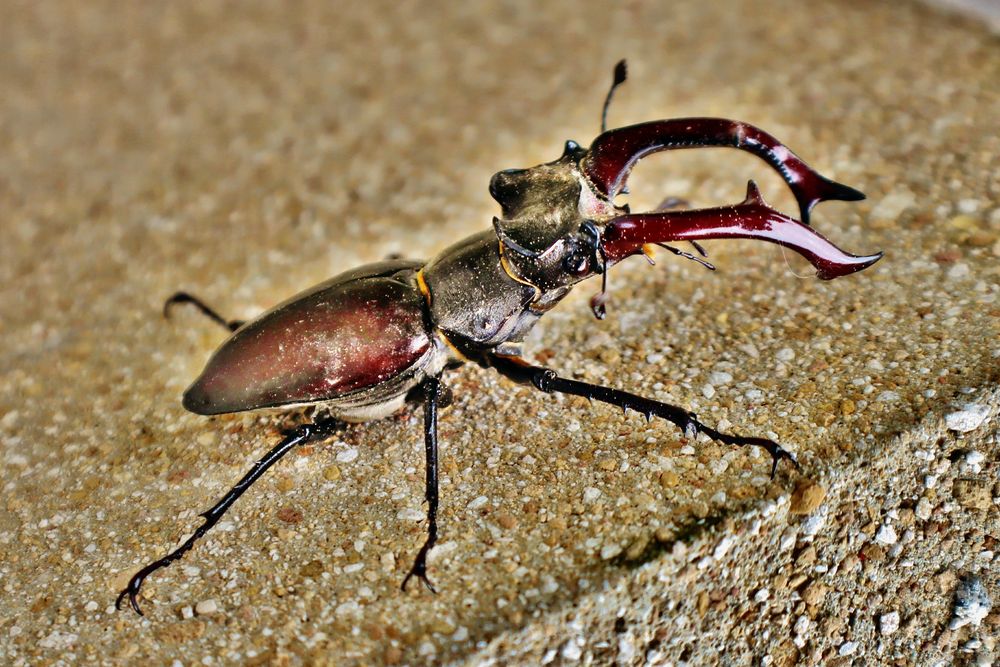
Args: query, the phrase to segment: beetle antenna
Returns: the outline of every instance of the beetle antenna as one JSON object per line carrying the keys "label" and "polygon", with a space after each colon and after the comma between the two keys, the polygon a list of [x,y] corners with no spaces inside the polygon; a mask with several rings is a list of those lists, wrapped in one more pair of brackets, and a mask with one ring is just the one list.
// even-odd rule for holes
{"label": "beetle antenna", "polygon": [[596,242],[595,251],[596,249],[597,269],[602,275],[601,291],[593,296],[590,303],[593,313],[597,319],[602,320],[606,317],[606,305],[608,298],[608,258],[598,236]]}
{"label": "beetle antenna", "polygon": [[615,66],[613,74],[613,82],[606,96],[602,110],[601,125],[601,133],[606,132],[606,122],[608,109],[614,93],[617,87],[626,81],[627,75],[627,69],[626,60],[622,58]]}
{"label": "beetle antenna", "polygon": [[[715,266],[709,262],[701,258],[690,253],[662,243],[654,244],[669,251],[678,256],[697,262],[709,270],[713,271],[717,270]],[[691,243],[705,256],[707,256],[703,248],[699,245],[693,242]]]}

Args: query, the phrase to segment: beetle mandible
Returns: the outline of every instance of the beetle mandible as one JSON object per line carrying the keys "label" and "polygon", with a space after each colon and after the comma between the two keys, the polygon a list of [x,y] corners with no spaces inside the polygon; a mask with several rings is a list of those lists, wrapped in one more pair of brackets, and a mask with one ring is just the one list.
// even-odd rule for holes
{"label": "beetle mandible", "polygon": [[[180,292],[166,302],[164,312],[176,303],[189,302],[232,332],[183,396],[183,407],[202,416],[319,402],[327,415],[289,431],[216,505],[201,515],[204,521],[180,547],[137,572],[116,600],[119,608],[126,596],[135,612],[142,614],[137,598],[145,578],[186,553],[260,476],[297,445],[330,437],[346,422],[374,420],[399,412],[407,401],[423,402],[426,467],[427,536],[401,586],[416,576],[433,592],[427,573],[427,554],[437,541],[438,481],[437,416],[443,393],[442,374],[469,361],[493,369],[514,381],[544,391],[581,396],[673,422],[690,438],[699,433],[724,444],[763,447],[772,457],[771,477],[782,458],[798,466],[794,456],[770,439],[726,434],[707,426],[688,410],[615,389],[571,379],[523,360],[521,346],[527,332],[579,282],[600,274],[603,287],[590,303],[596,317],[604,318],[608,268],[630,256],[647,253],[653,244],[714,269],[705,259],[666,244],[686,240],[704,257],[699,240],[726,238],[759,239],[791,248],[812,262],[822,280],[844,276],[871,266],[882,254],[856,256],[842,251],[808,226],[809,211],[822,200],[863,200],[862,192],[822,177],[771,135],[746,123],[714,118],[659,120],[606,131],[607,108],[615,90],[626,78],[625,61],[617,63],[602,113],[601,133],[587,149],[568,140],[559,159],[530,168],[502,170],[493,176],[488,189],[503,211],[490,228],[453,244],[429,261],[389,260],[362,266],[311,288],[249,322],[227,321],[192,295]],[[800,210],[799,221],[766,205],[752,180],[742,203],[714,208],[634,213],[615,203],[635,162],[656,151],[707,146],[738,148],[762,158],[778,172],[794,194]]]}

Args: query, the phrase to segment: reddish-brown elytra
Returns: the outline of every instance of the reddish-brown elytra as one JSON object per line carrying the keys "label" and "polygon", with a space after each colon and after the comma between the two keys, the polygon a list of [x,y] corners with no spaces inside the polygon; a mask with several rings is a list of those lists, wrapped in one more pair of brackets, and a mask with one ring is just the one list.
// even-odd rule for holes
{"label": "reddish-brown elytra", "polygon": [[[704,256],[699,240],[725,238],[759,239],[792,248],[812,263],[823,280],[841,277],[871,266],[881,255],[854,256],[839,249],[807,225],[809,212],[819,201],[863,199],[862,193],[819,175],[772,136],[746,123],[708,118],[661,120],[605,131],[606,108],[616,87],[625,80],[625,61],[620,62],[606,100],[601,133],[587,150],[569,140],[560,158],[528,169],[503,170],[492,177],[489,190],[503,211],[490,228],[453,244],[429,261],[388,260],[350,271],[297,295],[249,323],[227,321],[186,292],[175,294],[166,306],[188,301],[233,331],[183,397],[186,409],[206,415],[320,402],[327,416],[292,430],[203,516],[204,521],[180,547],[136,572],[117,600],[119,608],[125,597],[140,615],[137,597],[146,576],[183,556],[266,470],[296,445],[330,437],[346,421],[365,421],[393,414],[409,400],[424,403],[428,534],[402,587],[415,575],[433,591],[426,572],[426,557],[438,537],[437,414],[444,393],[442,373],[471,361],[547,393],[557,392],[580,396],[672,421],[690,438],[699,433],[726,444],[763,447],[772,457],[772,477],[780,459],[796,460],[773,440],[722,433],[702,423],[690,411],[619,390],[569,379],[523,360],[520,345],[531,327],[581,280],[600,274],[604,282],[592,305],[596,317],[605,317],[607,270],[652,243],[714,269],[707,261],[665,243],[687,240]],[[654,151],[724,145],[757,155],[774,168],[789,186],[800,206],[800,221],[768,207],[751,181],[743,203],[699,210],[665,210],[636,214],[616,201],[635,162]]]}

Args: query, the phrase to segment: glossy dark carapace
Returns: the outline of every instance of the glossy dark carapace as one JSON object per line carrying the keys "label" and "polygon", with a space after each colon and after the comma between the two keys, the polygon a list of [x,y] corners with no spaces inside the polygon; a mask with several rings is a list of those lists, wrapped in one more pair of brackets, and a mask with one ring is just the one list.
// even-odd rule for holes
{"label": "glossy dark carapace", "polygon": [[[228,322],[196,298],[179,292],[166,305],[189,302],[233,331],[183,397],[184,408],[205,415],[305,404],[321,404],[323,417],[292,430],[212,508],[203,514],[204,521],[180,547],[137,572],[119,597],[140,614],[137,597],[146,576],[183,556],[266,470],[296,445],[331,437],[345,422],[378,419],[400,410],[407,401],[423,403],[426,464],[427,536],[403,585],[414,575],[432,589],[426,573],[426,556],[437,540],[437,414],[443,393],[442,374],[470,361],[545,392],[573,394],[671,421],[690,438],[699,433],[725,444],[763,447],[772,457],[771,476],[782,458],[797,464],[787,451],[771,440],[722,433],[702,423],[689,411],[619,390],[565,378],[521,358],[521,342],[540,317],[563,299],[577,282],[601,274],[602,290],[591,302],[595,315],[604,318],[608,269],[619,261],[658,246],[711,268],[698,241],[725,238],[757,239],[786,246],[805,257],[825,280],[841,277],[871,266],[882,254],[855,256],[839,249],[807,225],[810,209],[823,200],[862,200],[860,192],[822,177],[768,133],[744,123],[708,117],[656,121],[605,131],[586,149],[569,140],[560,158],[531,168],[500,171],[491,178],[490,192],[503,211],[489,228],[454,244],[429,261],[389,260],[352,270],[293,297],[249,323]],[[800,220],[769,208],[751,181],[743,202],[715,208],[634,213],[616,202],[636,161],[656,151],[706,146],[731,147],[758,155],[780,174],[798,201]],[[604,108],[625,76],[624,62],[618,64]],[[698,255],[665,244],[690,241]]]}

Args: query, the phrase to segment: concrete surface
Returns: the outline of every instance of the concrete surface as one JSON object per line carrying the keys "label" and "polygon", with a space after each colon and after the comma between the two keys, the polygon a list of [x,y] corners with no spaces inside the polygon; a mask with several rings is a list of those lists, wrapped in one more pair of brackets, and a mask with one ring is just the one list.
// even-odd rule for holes
{"label": "concrete surface", "polygon": [[[1000,47],[985,28],[914,3],[480,3],[462,8],[405,3],[89,3],[9,3],[0,26],[0,428],[4,501],[0,509],[0,661],[9,664],[797,664],[987,664],[997,656],[998,407],[1000,242]],[[595,134],[610,67],[627,56],[632,76],[611,107],[611,125],[692,114],[736,117],[772,131],[822,173],[867,192],[865,203],[824,203],[813,214],[816,228],[850,251],[888,253],[872,270],[830,283],[817,282],[804,262],[776,247],[735,241],[706,244],[718,272],[665,256],[652,269],[637,259],[612,273],[609,319],[596,323],[585,304],[597,286],[586,284],[540,324],[529,352],[565,373],[670,400],[731,431],[774,436],[800,456],[802,473],[783,468],[772,483],[761,455],[682,439],[672,427],[578,401],[544,397],[471,367],[450,375],[457,402],[443,412],[442,543],[431,563],[439,595],[398,587],[423,537],[420,411],[358,427],[292,455],[239,502],[226,521],[183,560],[146,583],[143,618],[112,608],[115,595],[135,570],[171,547],[300,413],[199,417],[183,412],[178,399],[224,333],[190,310],[164,322],[159,306],[177,288],[196,292],[231,317],[247,317],[341,270],[397,252],[420,258],[488,224],[496,210],[485,189],[492,172],[554,159],[568,137],[586,144]],[[669,153],[646,160],[633,175],[632,209],[650,208],[669,194],[700,206],[738,201],[751,177],[782,210],[795,210],[782,183],[753,157],[721,150]],[[965,604],[966,624],[949,630],[956,602],[978,580],[986,598]]]}

